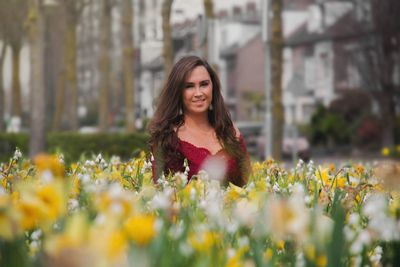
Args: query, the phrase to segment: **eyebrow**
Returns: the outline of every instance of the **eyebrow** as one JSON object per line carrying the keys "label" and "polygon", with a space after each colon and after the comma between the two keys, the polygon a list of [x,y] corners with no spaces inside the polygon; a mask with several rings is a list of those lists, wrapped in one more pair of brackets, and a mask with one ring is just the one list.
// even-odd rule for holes
{"label": "eyebrow", "polygon": [[[203,80],[198,83],[208,82],[211,82],[211,80],[209,79],[205,79],[207,80]],[[185,82],[186,86],[188,84],[194,84],[194,82]]]}

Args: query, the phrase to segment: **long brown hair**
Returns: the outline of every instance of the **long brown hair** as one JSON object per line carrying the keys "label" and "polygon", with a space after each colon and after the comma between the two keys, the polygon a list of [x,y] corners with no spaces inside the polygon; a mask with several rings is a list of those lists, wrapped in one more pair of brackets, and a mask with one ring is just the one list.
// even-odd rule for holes
{"label": "long brown hair", "polygon": [[179,153],[178,149],[179,140],[175,130],[184,124],[182,93],[187,77],[196,67],[201,66],[205,67],[210,76],[212,84],[212,103],[213,109],[208,111],[208,118],[211,125],[214,129],[217,137],[223,147],[238,163],[241,173],[239,178],[232,182],[238,185],[243,185],[247,179],[248,169],[247,162],[239,141],[236,137],[236,132],[228,110],[221,94],[221,88],[220,81],[217,74],[210,66],[207,61],[196,56],[185,56],[178,61],[173,67],[163,88],[159,97],[157,107],[153,118],[149,124],[149,130],[150,136],[149,145],[154,154],[156,163],[156,174],[158,178],[162,171],[166,171],[165,166],[170,166],[171,162],[178,160],[183,162],[183,156]]}

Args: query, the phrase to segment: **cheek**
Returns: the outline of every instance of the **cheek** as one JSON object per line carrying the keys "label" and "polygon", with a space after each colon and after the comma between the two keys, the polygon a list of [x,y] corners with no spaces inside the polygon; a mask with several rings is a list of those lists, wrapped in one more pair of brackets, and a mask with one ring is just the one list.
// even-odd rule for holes
{"label": "cheek", "polygon": [[189,102],[191,97],[190,92],[186,91],[185,90],[182,94],[182,101],[184,106],[188,105],[187,104],[187,102]]}

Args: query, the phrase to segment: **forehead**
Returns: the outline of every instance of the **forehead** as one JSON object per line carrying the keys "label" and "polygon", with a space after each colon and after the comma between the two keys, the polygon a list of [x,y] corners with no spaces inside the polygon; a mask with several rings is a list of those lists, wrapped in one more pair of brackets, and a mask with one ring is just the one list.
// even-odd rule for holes
{"label": "forehead", "polygon": [[194,82],[198,81],[211,80],[210,76],[207,70],[204,66],[197,66],[190,72],[188,74],[185,82]]}

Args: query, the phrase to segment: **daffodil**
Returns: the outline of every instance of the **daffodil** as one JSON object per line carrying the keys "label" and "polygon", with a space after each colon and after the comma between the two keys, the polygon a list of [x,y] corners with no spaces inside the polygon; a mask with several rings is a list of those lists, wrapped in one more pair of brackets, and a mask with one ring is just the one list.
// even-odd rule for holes
{"label": "daffodil", "polygon": [[139,214],[128,218],[125,222],[124,227],[128,237],[135,242],[138,246],[145,246],[154,239],[156,234],[155,223],[155,217],[152,215],[145,215]]}
{"label": "daffodil", "polygon": [[41,173],[45,171],[49,171],[56,177],[63,177],[64,175],[64,165],[62,164],[57,156],[53,155],[40,154],[34,158],[34,162],[39,173],[40,172]]}
{"label": "daffodil", "polygon": [[212,247],[217,244],[219,237],[220,236],[216,233],[211,231],[202,231],[204,232],[196,233],[192,233],[188,238],[189,244],[197,251],[201,253],[209,252]]}

